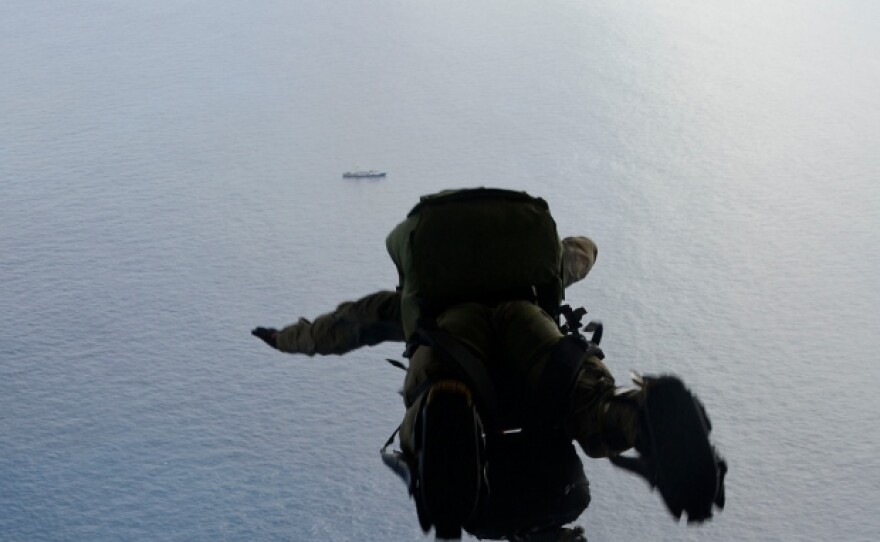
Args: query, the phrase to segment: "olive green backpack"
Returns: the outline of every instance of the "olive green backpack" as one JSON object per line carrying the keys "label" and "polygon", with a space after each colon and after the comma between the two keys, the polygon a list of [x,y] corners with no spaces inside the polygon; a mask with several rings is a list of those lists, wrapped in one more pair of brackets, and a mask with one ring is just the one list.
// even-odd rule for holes
{"label": "olive green backpack", "polygon": [[501,189],[477,188],[445,191],[423,197],[402,222],[387,237],[386,246],[400,276],[401,306],[405,337],[410,341],[419,325],[434,318],[445,308],[458,303],[471,301],[491,303],[514,299],[533,299],[553,317],[557,316],[564,290],[561,271],[562,249],[556,226],[545,200],[520,192]]}

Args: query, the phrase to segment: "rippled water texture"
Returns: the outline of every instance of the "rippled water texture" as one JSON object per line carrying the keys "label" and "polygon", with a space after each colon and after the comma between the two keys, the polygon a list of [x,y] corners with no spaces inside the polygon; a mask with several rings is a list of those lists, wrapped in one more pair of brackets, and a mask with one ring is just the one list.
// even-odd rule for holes
{"label": "rippled water texture", "polygon": [[[0,7],[0,452],[0,540],[419,540],[423,538],[403,485],[379,463],[378,449],[399,421],[401,374],[382,360],[400,354],[400,345],[385,345],[339,357],[311,359],[274,353],[248,334],[254,325],[280,326],[397,282],[383,237],[422,194],[449,187],[483,185],[527,190],[549,200],[562,234],[589,234],[601,247],[597,268],[567,295],[604,321],[607,362],[622,383],[630,369],[681,373],[703,398],[713,418],[716,439],[731,465],[727,511],[698,529],[675,524],[643,482],[600,461],[586,460],[594,501],[580,520],[591,540],[876,540],[880,494],[877,310],[880,230],[880,65],[876,3],[859,1],[411,2],[224,1],[68,2],[6,0]],[[382,181],[342,180],[341,172],[357,168],[389,171]]]}

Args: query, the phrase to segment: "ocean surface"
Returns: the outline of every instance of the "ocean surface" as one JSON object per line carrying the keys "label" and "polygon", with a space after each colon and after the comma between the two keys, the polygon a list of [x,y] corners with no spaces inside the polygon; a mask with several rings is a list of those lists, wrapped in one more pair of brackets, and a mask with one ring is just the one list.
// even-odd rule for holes
{"label": "ocean surface", "polygon": [[[675,523],[644,482],[599,460],[585,460],[594,500],[580,520],[591,542],[634,540],[874,541],[880,538],[880,362],[880,32],[880,4],[869,0],[451,1],[186,0],[3,0],[0,9],[0,541],[425,541],[404,487],[381,463],[377,452],[400,419],[402,374],[383,361],[401,354],[400,344],[379,345],[339,357],[290,356],[274,352],[248,333],[256,325],[279,327],[397,282],[383,239],[422,194],[453,187],[490,186],[525,190],[548,199],[563,235],[589,235],[599,244],[600,258],[589,278],[569,289],[568,298],[604,322],[606,359],[621,384],[631,370],[680,373],[706,403],[719,447],[730,463],[726,510],[701,527]],[[356,168],[388,171],[382,181],[341,179],[342,172]]]}

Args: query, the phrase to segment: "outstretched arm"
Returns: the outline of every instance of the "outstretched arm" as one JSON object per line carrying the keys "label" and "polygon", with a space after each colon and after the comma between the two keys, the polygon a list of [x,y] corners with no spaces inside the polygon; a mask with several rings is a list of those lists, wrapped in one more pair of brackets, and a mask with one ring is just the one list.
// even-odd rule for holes
{"label": "outstretched arm", "polygon": [[252,333],[280,351],[313,355],[343,354],[363,346],[370,346],[386,341],[403,341],[404,337],[400,314],[400,294],[393,291],[381,291],[352,302],[342,303],[332,312],[317,317],[313,322],[304,318],[280,330],[268,328],[256,328]]}
{"label": "outstretched arm", "polygon": [[[255,328],[252,333],[274,348],[286,352],[313,355],[343,354],[366,345],[373,345],[387,341],[403,342],[404,338],[400,310],[400,293],[393,291],[381,291],[352,302],[342,303],[332,312],[320,316],[312,322],[304,318],[280,330],[261,327]],[[583,279],[589,272],[595,262],[598,251],[594,242],[586,237],[568,237],[562,240],[563,250],[563,280],[565,288]]]}

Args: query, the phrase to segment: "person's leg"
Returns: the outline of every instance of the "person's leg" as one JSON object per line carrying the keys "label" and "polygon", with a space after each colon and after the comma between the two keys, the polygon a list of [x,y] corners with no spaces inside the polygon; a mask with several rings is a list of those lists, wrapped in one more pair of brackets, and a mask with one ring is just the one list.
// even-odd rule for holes
{"label": "person's leg", "polygon": [[539,381],[547,362],[550,358],[549,353],[563,336],[555,321],[535,303],[524,301],[514,301],[500,304],[493,309],[492,316],[492,324],[498,336],[499,358],[498,363],[504,363],[511,371],[513,376],[534,385]]}
{"label": "person's leg", "polygon": [[504,363],[509,363],[516,377],[523,378],[536,393],[536,397],[551,396],[555,393],[566,393],[565,390],[539,390],[549,363],[561,363],[560,355],[572,355],[583,356],[581,370],[576,378],[569,404],[565,411],[564,425],[567,431],[581,446],[588,456],[597,457],[616,455],[632,447],[638,431],[638,412],[632,401],[623,400],[615,395],[617,389],[611,373],[600,358],[574,349],[560,353],[562,334],[554,320],[535,304],[523,301],[500,304],[494,312],[494,322],[502,348]]}
{"label": "person's leg", "polygon": [[[413,440],[415,423],[420,407],[417,396],[427,392],[428,383],[434,383],[450,378],[456,374],[456,370],[444,355],[427,346],[419,346],[411,358],[404,384],[404,397],[407,410],[401,426],[400,437],[401,445],[407,453],[415,455],[415,444]],[[438,327],[461,341],[480,359],[490,359],[493,341],[492,337],[491,312],[489,308],[481,304],[469,303],[455,306],[444,312],[437,320]]]}
{"label": "person's leg", "polygon": [[480,359],[484,360],[488,363],[492,356],[496,344],[495,331],[492,320],[493,312],[491,308],[479,303],[464,303],[452,307],[443,312],[437,319],[437,326],[463,343]]}
{"label": "person's leg", "polygon": [[399,436],[402,450],[412,457],[416,457],[416,448],[414,427],[421,405],[421,396],[425,394],[430,383],[440,381],[449,377],[449,372],[445,364],[440,360],[431,347],[425,346],[419,346],[411,357],[403,388],[406,411],[400,429]]}
{"label": "person's leg", "polygon": [[[480,452],[483,431],[471,389],[461,379],[456,363],[440,348],[421,345],[413,353],[404,386],[406,411],[399,435],[401,447],[405,455],[417,463],[418,488],[416,498],[423,529],[433,524],[437,538],[459,538],[463,527],[475,512],[483,482]],[[438,323],[442,330],[458,339],[476,355],[482,358],[492,341],[485,320],[485,307],[475,305],[457,307],[440,316]]]}
{"label": "person's leg", "polygon": [[569,415],[565,420],[566,431],[577,441],[588,456],[596,458],[618,455],[634,446],[637,437],[639,424],[636,402],[630,399],[624,398],[622,394],[632,395],[639,392],[632,390],[622,390],[616,387],[614,380],[604,363],[597,356],[588,356],[584,359],[583,368],[576,382]]}

